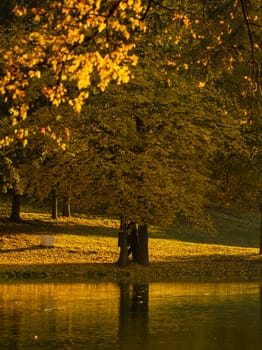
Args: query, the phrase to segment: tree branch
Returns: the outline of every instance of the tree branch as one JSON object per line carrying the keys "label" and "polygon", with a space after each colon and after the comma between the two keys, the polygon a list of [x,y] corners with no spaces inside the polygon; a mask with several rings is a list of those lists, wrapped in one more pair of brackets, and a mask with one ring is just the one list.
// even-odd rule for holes
{"label": "tree branch", "polygon": [[144,20],[146,17],[150,9],[153,2],[153,0],[148,0],[147,7],[144,13],[141,18],[141,20]]}
{"label": "tree branch", "polygon": [[254,43],[252,34],[250,24],[248,17],[248,11],[247,4],[246,0],[240,0],[242,12],[245,24],[246,24],[249,41],[251,50],[252,68],[252,79],[254,86],[255,90],[259,89],[260,88],[259,75],[259,68],[258,64],[256,60],[254,47]]}

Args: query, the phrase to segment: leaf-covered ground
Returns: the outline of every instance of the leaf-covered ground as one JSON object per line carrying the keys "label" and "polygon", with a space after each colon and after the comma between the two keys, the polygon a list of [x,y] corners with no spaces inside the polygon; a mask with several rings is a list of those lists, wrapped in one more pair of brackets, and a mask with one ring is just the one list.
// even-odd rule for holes
{"label": "leaf-covered ground", "polygon": [[[151,228],[149,243],[150,264],[146,267],[139,266],[131,262],[127,268],[119,268],[115,265],[120,251],[117,245],[118,221],[105,218],[80,216],[70,219],[50,220],[48,215],[44,214],[28,212],[23,214],[24,223],[20,224],[11,223],[5,219],[0,220],[0,280],[13,279],[35,279],[60,280],[69,279],[147,281],[193,280],[202,281],[237,281],[242,280],[249,281],[262,281],[262,259],[258,254],[258,241],[259,231],[258,218],[238,216],[221,212],[215,216],[220,225],[216,234],[202,233],[187,226],[174,227],[164,231],[157,228]],[[54,235],[55,239],[54,247],[50,248],[42,247],[40,243],[42,235]]]}

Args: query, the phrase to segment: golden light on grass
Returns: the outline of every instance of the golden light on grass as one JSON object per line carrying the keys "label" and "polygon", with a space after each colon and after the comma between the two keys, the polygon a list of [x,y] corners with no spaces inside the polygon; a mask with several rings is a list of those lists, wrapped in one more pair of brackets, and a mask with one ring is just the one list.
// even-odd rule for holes
{"label": "golden light on grass", "polygon": [[[261,258],[258,254],[258,238],[255,232],[259,226],[258,218],[248,216],[239,218],[235,215],[231,216],[220,212],[217,218],[219,225],[217,234],[212,235],[198,231],[189,226],[182,226],[172,227],[164,230],[158,227],[151,227],[149,234],[149,266],[145,267],[132,263],[126,269],[120,269],[115,264],[119,257],[118,237],[119,223],[116,219],[101,217],[78,216],[73,218],[62,218],[58,220],[51,220],[48,215],[28,212],[21,216],[28,221],[22,224],[13,224],[7,221],[0,222],[0,251],[1,255],[0,272],[4,278],[14,278],[26,276],[34,276],[35,271],[44,274],[45,278],[56,280],[62,276],[66,278],[85,278],[111,281],[120,279],[141,281],[200,280],[213,280],[217,281],[236,279],[250,280],[252,274],[252,281],[262,278],[261,265]],[[39,243],[41,235],[50,235],[55,237],[54,247],[41,247]]]}

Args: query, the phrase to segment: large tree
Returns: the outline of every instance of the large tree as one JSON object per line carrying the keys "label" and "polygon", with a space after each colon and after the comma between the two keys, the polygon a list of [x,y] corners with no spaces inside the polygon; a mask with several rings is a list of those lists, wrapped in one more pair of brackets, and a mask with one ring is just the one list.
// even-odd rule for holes
{"label": "large tree", "polygon": [[[122,1],[65,0],[61,1],[47,1],[36,6],[15,7],[15,13],[21,17],[21,30],[18,35],[18,42],[13,35],[9,48],[3,48],[1,91],[3,101],[9,110],[2,119],[7,125],[2,136],[2,144],[6,146],[18,137],[25,146],[27,141],[32,150],[37,148],[38,136],[42,136],[40,156],[35,163],[39,164],[39,169],[47,169],[45,185],[49,190],[59,185],[64,192],[69,173],[78,194],[88,191],[92,202],[102,202],[122,219],[125,237],[128,220],[138,222],[144,249],[140,260],[147,263],[147,224],[171,222],[178,216],[201,224],[203,209],[208,203],[207,193],[215,193],[216,189],[211,182],[210,164],[221,154],[228,156],[225,145],[230,139],[230,150],[241,133],[240,122],[245,112],[234,113],[235,97],[233,93],[229,98],[231,76],[249,91],[259,86],[257,65],[260,48],[258,42],[261,33],[260,20],[254,11],[262,9],[256,0],[250,14],[244,0],[239,2],[228,1],[203,3],[184,1],[183,7],[170,1],[146,1],[144,7],[139,0]],[[122,251],[122,264],[126,264],[126,236]],[[69,104],[79,114],[65,112],[64,107]],[[66,141],[66,130],[70,130],[70,142]],[[39,189],[39,171],[34,187]],[[241,69],[245,62],[251,63],[246,70]],[[243,56],[242,46],[250,50]],[[132,76],[137,77],[124,87]],[[137,63],[139,57],[139,67],[132,69]],[[107,86],[109,93],[102,93]],[[62,149],[67,142],[67,150]]]}

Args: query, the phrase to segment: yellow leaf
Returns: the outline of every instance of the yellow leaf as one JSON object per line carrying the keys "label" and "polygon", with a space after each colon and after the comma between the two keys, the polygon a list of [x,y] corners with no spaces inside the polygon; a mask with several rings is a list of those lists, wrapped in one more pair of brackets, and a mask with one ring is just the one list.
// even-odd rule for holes
{"label": "yellow leaf", "polygon": [[101,32],[106,28],[106,24],[104,21],[103,24],[102,22],[98,28],[98,31]]}
{"label": "yellow leaf", "polygon": [[240,125],[246,125],[247,124],[247,120],[241,120],[240,123]]}
{"label": "yellow leaf", "polygon": [[186,17],[183,18],[183,22],[187,27],[190,23],[190,19]]}
{"label": "yellow leaf", "polygon": [[205,82],[200,81],[198,84],[199,89],[200,88],[204,88],[206,84]]}
{"label": "yellow leaf", "polygon": [[16,16],[21,17],[19,16],[24,16],[27,12],[26,8],[24,7],[15,6],[13,10],[12,11]]}
{"label": "yellow leaf", "polygon": [[37,14],[34,18],[35,23],[36,22],[40,22],[40,18],[41,19],[39,15]]}

